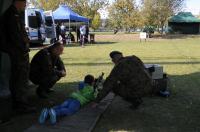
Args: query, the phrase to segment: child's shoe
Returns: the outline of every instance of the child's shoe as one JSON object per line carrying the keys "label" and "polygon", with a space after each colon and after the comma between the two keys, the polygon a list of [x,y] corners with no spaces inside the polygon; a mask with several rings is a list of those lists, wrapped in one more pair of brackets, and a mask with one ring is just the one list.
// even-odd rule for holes
{"label": "child's shoe", "polygon": [[48,116],[49,111],[47,110],[49,109],[45,108],[41,111],[41,113],[39,117],[39,123],[42,124],[45,122]]}
{"label": "child's shoe", "polygon": [[55,124],[56,122],[56,113],[54,109],[52,107],[49,111],[50,119],[51,124]]}

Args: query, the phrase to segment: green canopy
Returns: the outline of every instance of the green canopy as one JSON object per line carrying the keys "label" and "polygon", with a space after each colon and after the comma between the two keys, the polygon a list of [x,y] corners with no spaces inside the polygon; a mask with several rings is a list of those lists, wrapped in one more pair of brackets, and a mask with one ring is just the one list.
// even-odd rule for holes
{"label": "green canopy", "polygon": [[177,14],[178,15],[172,16],[169,20],[169,22],[182,23],[200,23],[200,19],[199,19],[194,16],[193,16],[191,12],[181,12]]}

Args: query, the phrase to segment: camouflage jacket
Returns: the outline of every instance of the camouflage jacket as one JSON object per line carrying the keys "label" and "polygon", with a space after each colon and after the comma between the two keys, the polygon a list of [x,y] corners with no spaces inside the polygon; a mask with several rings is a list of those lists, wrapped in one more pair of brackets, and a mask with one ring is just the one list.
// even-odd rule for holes
{"label": "camouflage jacket", "polygon": [[112,91],[116,94],[124,98],[142,97],[148,94],[152,91],[152,81],[151,77],[147,71],[146,70],[143,63],[138,57],[134,56],[126,56],[128,57],[123,57],[117,65],[115,65],[110,74],[106,79],[103,85],[103,89],[99,92],[95,101],[97,103],[103,98],[111,91]]}

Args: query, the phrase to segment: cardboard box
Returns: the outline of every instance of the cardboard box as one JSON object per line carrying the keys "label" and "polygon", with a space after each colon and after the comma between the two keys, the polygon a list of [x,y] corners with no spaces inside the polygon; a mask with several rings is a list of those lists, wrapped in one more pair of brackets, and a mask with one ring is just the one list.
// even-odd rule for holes
{"label": "cardboard box", "polygon": [[163,66],[156,64],[145,64],[145,66],[148,70],[150,67],[154,67],[154,72],[150,73],[152,77],[152,79],[162,79],[163,77]]}

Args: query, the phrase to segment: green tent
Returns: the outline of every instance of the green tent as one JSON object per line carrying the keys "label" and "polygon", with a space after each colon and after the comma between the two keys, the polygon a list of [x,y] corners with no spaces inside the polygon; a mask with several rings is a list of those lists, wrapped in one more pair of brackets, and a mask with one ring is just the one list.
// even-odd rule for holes
{"label": "green tent", "polygon": [[193,16],[191,12],[181,12],[176,15],[171,17],[168,21],[168,26],[175,32],[183,33],[184,34],[196,34],[200,33],[200,19],[199,19],[194,16]]}
{"label": "green tent", "polygon": [[169,19],[169,22],[184,23],[200,23],[200,19],[197,18],[193,16],[191,12],[182,12],[178,13],[178,14],[174,16]]}

